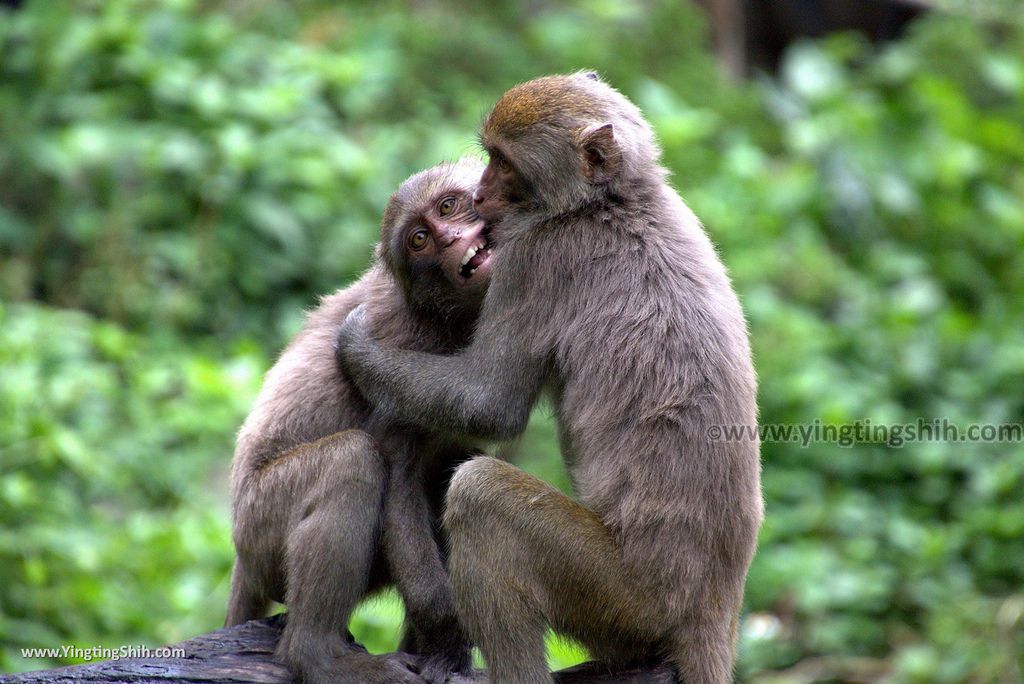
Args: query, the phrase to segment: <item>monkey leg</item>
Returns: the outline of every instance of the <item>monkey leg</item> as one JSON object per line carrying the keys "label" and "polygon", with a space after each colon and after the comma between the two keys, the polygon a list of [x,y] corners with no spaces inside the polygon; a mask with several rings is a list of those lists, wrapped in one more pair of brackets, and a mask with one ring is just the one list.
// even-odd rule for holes
{"label": "monkey leg", "polygon": [[743,592],[743,577],[738,582],[732,581],[722,573],[719,577],[708,578],[692,587],[689,601],[695,608],[687,614],[672,628],[667,649],[671,661],[675,664],[683,682],[697,684],[725,684],[733,681],[733,667]]}
{"label": "monkey leg", "polygon": [[615,666],[646,659],[659,649],[664,633],[656,619],[650,621],[651,607],[632,592],[633,585],[621,564],[619,550],[603,522],[592,512],[545,483],[504,462],[480,456],[459,467],[449,488],[444,521],[450,536],[449,566],[458,608],[470,634],[487,660],[492,684],[550,684],[543,639],[546,626],[581,641],[597,657]]}
{"label": "monkey leg", "polygon": [[234,626],[264,616],[270,600],[256,582],[252,581],[252,573],[245,568],[241,559],[237,559],[232,570],[231,586],[225,623],[226,627]]}
{"label": "monkey leg", "polygon": [[424,469],[429,466],[409,444],[388,445],[387,453],[391,461],[388,492],[386,499],[383,544],[392,575],[406,609],[406,632],[402,642],[402,649],[422,656],[422,677],[431,682],[445,682],[452,673],[471,673],[470,644],[457,613],[450,582],[435,533],[436,513],[430,502]]}
{"label": "monkey leg", "polygon": [[[315,684],[344,681],[380,683],[423,682],[399,656],[374,657],[346,642],[346,627],[353,610],[375,582],[371,576],[379,544],[387,479],[386,466],[370,435],[350,429],[295,448],[252,475],[235,515],[244,524],[234,532],[241,562],[253,567],[271,586],[286,587],[284,601],[288,608],[288,619],[276,652],[304,682]],[[274,566],[284,565],[284,578],[274,578]]]}

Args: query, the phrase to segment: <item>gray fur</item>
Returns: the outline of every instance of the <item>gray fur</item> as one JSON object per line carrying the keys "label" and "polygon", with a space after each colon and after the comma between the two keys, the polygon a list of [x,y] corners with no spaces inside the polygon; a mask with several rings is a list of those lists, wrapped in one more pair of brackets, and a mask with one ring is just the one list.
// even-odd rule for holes
{"label": "gray fur", "polygon": [[[537,396],[546,390],[557,412],[562,448],[579,504],[510,466],[490,459],[474,459],[458,469],[448,493],[446,520],[451,540],[450,566],[461,616],[488,661],[493,682],[504,684],[550,683],[540,639],[545,623],[584,642],[596,656],[617,664],[652,654],[669,657],[688,684],[720,684],[729,680],[745,580],[763,515],[757,442],[710,442],[705,432],[714,424],[757,424],[756,385],[745,320],[724,268],[698,220],[667,183],[651,129],[633,104],[604,82],[581,74],[537,79],[506,92],[484,122],[482,141],[492,158],[478,188],[478,211],[493,222],[494,272],[471,346],[451,357],[398,350],[374,338],[357,309],[339,335],[339,357],[365,395],[400,419],[476,436],[509,438],[521,432]],[[588,152],[586,135],[610,122],[614,135]],[[502,155],[515,170],[515,183],[498,183]]]}
{"label": "gray fur", "polygon": [[[356,283],[323,299],[268,373],[253,410],[240,430],[232,469],[233,535],[237,553],[227,617],[228,626],[264,615],[270,600],[287,603],[289,616],[277,653],[307,682],[406,682],[443,681],[448,673],[469,671],[469,643],[457,616],[437,534],[442,496],[453,468],[470,455],[471,444],[426,431],[393,427],[385,430],[373,420],[371,408],[336,365],[333,347],[338,327],[356,305],[365,305],[373,334],[393,346],[449,354],[467,344],[482,293],[457,290],[431,268],[414,277],[404,255],[404,226],[418,211],[446,193],[461,193],[468,204],[483,165],[469,159],[423,171],[402,184],[385,211],[377,263]],[[415,673],[411,659],[398,656],[372,657],[350,646],[344,637],[351,612],[362,598],[394,581],[407,606],[405,649],[422,655],[423,678]],[[466,218],[479,222],[470,205]]]}

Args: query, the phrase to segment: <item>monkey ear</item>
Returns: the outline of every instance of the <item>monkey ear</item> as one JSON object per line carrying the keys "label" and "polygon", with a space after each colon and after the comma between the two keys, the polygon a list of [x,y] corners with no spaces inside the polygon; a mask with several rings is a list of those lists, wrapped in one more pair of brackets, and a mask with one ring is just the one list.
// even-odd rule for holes
{"label": "monkey ear", "polygon": [[585,176],[592,184],[603,184],[612,180],[617,174],[621,165],[622,157],[621,149],[615,137],[613,125],[609,123],[589,127],[583,130],[579,138],[579,142]]}

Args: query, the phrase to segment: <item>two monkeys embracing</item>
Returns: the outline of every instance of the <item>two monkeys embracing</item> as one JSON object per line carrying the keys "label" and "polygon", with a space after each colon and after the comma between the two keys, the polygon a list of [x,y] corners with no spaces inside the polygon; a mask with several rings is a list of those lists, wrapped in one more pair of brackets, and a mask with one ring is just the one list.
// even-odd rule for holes
{"label": "two monkeys embracing", "polygon": [[[548,627],[579,642],[609,670],[667,661],[686,684],[722,684],[731,680],[744,585],[763,515],[758,442],[710,440],[711,426],[756,425],[756,385],[745,319],[724,267],[699,222],[668,183],[652,129],[636,106],[591,71],[531,80],[506,92],[483,121],[481,139],[489,163],[466,159],[424,170],[405,181],[387,203],[374,265],[357,282],[323,299],[271,370],[239,437],[232,472],[234,565],[227,619],[229,626],[263,616],[271,600],[286,603],[289,617],[276,653],[303,682],[551,684],[543,640]],[[542,393],[558,418],[560,448],[575,490],[572,498],[504,461],[483,455],[481,446],[518,436]],[[346,627],[357,602],[393,583],[405,602],[406,623],[399,653],[374,657],[352,642]],[[470,645],[478,646],[487,664],[486,675],[472,669]]]}

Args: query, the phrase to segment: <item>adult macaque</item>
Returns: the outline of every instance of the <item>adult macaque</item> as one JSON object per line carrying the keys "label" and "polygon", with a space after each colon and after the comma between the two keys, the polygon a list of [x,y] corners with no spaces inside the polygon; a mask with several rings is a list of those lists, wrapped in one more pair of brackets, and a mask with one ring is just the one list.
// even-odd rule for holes
{"label": "adult macaque", "polygon": [[[408,179],[391,198],[383,217],[377,263],[356,283],[325,298],[268,373],[254,409],[240,431],[232,472],[234,540],[237,551],[226,623],[230,626],[264,615],[269,600],[285,602],[289,616],[277,653],[305,682],[441,682],[449,673],[470,671],[469,644],[457,616],[437,537],[441,500],[453,468],[471,454],[471,443],[429,430],[391,427],[385,431],[372,421],[370,407],[337,368],[333,347],[338,327],[355,306],[365,303],[369,331],[396,347],[450,354],[467,344],[489,279],[488,253],[482,233],[483,223],[472,207],[472,194],[484,165],[469,159],[429,169]],[[358,601],[393,581],[406,605],[407,621],[402,650],[423,656],[417,659],[371,656],[347,644],[345,628]]]}
{"label": "adult macaque", "polygon": [[339,358],[367,398],[397,420],[474,436],[508,438],[520,433],[539,394],[547,389],[557,412],[563,453],[578,495],[578,502],[508,464],[483,456],[463,464],[451,481],[444,520],[451,542],[449,565],[460,614],[488,663],[493,684],[550,683],[543,643],[545,624],[580,641],[612,667],[651,657],[668,657],[687,684],[729,682],[745,579],[763,515],[757,442],[711,442],[706,434],[712,425],[756,423],[756,384],[744,318],[725,271],[698,220],[666,182],[653,132],[635,105],[592,73],[536,79],[507,91],[484,121],[481,140],[491,158],[473,200],[491,228],[493,273],[471,346],[451,357],[401,350],[375,334],[361,309],[352,313],[339,333]]}

